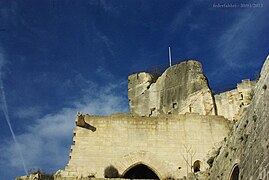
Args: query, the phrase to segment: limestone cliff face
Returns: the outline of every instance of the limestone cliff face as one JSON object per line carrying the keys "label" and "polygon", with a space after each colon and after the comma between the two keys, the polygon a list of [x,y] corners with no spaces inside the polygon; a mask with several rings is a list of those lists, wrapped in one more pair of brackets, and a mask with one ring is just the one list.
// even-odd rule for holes
{"label": "limestone cliff face", "polygon": [[201,63],[193,60],[190,60],[173,66],[168,68],[157,80],[156,82],[153,82],[153,77],[149,74],[145,72],[131,75],[128,78],[129,81],[128,86],[128,92],[130,108],[131,113],[136,115],[143,116],[155,116],[159,114],[183,114],[187,112],[198,113],[202,115],[215,115],[215,108],[211,90],[209,89],[207,79],[203,73],[202,67]]}
{"label": "limestone cliff face", "polygon": [[260,79],[254,89],[254,96],[247,110],[243,113],[242,117],[238,123],[234,125],[234,129],[222,146],[219,154],[213,164],[210,174],[210,179],[214,180],[233,179],[269,179],[269,115],[269,55],[262,68]]}

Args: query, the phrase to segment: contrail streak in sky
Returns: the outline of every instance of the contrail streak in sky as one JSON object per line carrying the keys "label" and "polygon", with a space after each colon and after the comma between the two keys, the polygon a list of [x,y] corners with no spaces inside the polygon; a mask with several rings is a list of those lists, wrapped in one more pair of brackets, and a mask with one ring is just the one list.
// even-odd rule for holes
{"label": "contrail streak in sky", "polygon": [[14,141],[17,149],[19,153],[22,163],[25,173],[25,174],[29,174],[27,172],[27,169],[25,163],[20,147],[18,143],[14,132],[10,122],[10,119],[7,106],[5,93],[3,84],[2,80],[1,71],[0,74],[0,92],[1,90],[0,94],[1,98],[2,109],[4,113],[6,121],[8,125]]}

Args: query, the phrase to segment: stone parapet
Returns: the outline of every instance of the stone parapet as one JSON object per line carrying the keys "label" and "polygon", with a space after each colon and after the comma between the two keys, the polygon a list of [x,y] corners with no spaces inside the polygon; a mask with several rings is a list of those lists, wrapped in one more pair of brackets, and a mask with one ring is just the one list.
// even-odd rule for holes
{"label": "stone parapet", "polygon": [[[71,149],[70,159],[64,171],[60,173],[63,177],[89,177],[87,176],[104,177],[104,169],[112,164],[116,168],[122,177],[132,167],[139,164],[143,164],[147,166],[151,169],[162,179],[168,176],[180,177],[192,171],[192,163],[197,160],[200,161],[202,170],[207,166],[205,161],[208,151],[217,144],[221,142],[228,133],[230,129],[230,122],[223,117],[219,116],[210,116],[188,113],[183,115],[162,115],[154,117],[143,117],[123,114],[119,114],[110,116],[96,116],[84,115],[85,123],[95,128],[95,131],[82,127],[77,126],[74,132],[74,144]],[[187,156],[189,158],[186,163]]]}

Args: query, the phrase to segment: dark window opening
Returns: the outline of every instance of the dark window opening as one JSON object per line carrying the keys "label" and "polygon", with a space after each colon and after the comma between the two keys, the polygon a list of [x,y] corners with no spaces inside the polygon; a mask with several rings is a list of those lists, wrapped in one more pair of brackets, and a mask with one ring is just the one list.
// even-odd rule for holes
{"label": "dark window opening", "polygon": [[123,178],[134,179],[159,179],[159,178],[148,166],[141,164],[135,166],[134,167],[127,171],[123,177]]}
{"label": "dark window opening", "polygon": [[201,171],[200,170],[200,163],[202,163],[198,160],[196,161],[195,161],[193,165],[193,169],[194,173]]}
{"label": "dark window opening", "polygon": [[239,180],[239,169],[238,165],[235,165],[232,172],[230,179],[231,180]]}

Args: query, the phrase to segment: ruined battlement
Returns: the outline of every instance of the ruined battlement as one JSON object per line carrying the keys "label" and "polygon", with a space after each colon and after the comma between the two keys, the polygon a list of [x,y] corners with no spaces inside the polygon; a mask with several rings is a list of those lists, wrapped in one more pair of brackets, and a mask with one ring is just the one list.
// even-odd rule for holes
{"label": "ruined battlement", "polygon": [[254,88],[257,82],[257,80],[253,81],[248,80],[250,79],[244,79],[246,80],[242,80],[242,82],[237,84],[237,88],[230,91],[229,91],[214,95],[214,99],[216,106],[218,116],[219,115],[221,115],[228,119],[233,120],[239,120],[241,116],[244,111],[249,105],[251,101],[254,94]]}
{"label": "ruined battlement", "polygon": [[193,113],[197,113],[201,115],[220,115],[230,120],[238,120],[244,110],[249,104],[251,100],[253,91],[256,81],[251,81],[247,79],[238,84],[236,89],[215,95],[213,93],[209,87],[207,79],[203,72],[202,65],[200,62],[193,60],[189,60],[170,67],[156,80],[156,77],[150,74],[145,72],[133,74],[128,77],[128,92],[130,111],[132,114],[142,116],[156,116],[160,114],[185,114],[186,112]]}

